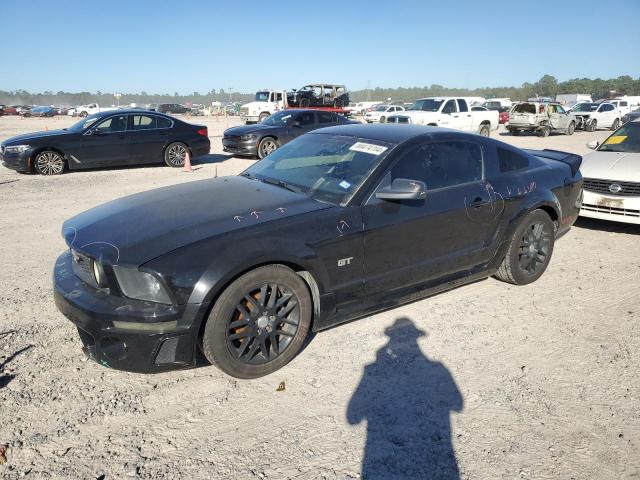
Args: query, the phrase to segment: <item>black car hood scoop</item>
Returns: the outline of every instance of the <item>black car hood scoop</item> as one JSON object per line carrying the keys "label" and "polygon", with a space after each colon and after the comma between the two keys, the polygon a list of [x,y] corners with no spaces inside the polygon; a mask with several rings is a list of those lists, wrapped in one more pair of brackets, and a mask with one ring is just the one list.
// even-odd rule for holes
{"label": "black car hood scoop", "polygon": [[66,221],[63,225],[62,231],[68,245],[74,249],[108,263],[131,266],[137,266],[180,247],[217,235],[269,221],[331,207],[311,199],[304,194],[292,192],[280,187],[244,177],[232,176],[192,182],[156,189],[115,200],[84,212]]}

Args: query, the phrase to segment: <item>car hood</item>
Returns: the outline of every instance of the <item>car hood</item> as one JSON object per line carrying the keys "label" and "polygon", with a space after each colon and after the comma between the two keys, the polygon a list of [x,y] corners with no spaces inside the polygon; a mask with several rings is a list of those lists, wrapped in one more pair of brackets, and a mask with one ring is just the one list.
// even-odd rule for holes
{"label": "car hood", "polygon": [[640,182],[640,153],[628,153],[606,152],[598,151],[585,155],[580,169],[583,177],[589,178],[636,182]]}
{"label": "car hood", "polygon": [[224,131],[224,135],[244,135],[248,134],[265,132],[273,130],[281,127],[265,125],[259,123],[254,125],[244,125],[230,128]]}
{"label": "car hood", "polygon": [[66,130],[50,130],[46,131],[43,131],[24,134],[12,137],[1,143],[4,145],[15,145],[22,144],[26,142],[36,140],[47,137],[66,135],[73,133]]}
{"label": "car hood", "polygon": [[201,240],[259,224],[330,207],[301,194],[245,177],[233,176],[186,183],[152,190],[115,200],[79,214],[63,223],[62,234],[70,247],[108,263],[136,267],[173,250]]}

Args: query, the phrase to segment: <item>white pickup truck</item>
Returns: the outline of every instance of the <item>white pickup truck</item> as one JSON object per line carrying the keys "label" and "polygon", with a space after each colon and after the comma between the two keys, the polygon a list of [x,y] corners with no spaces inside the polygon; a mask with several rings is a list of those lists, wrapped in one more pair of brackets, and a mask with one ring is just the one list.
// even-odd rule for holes
{"label": "white pickup truck", "polygon": [[246,123],[252,123],[261,122],[266,118],[277,111],[285,109],[287,105],[287,96],[285,90],[264,90],[256,92],[255,100],[241,106],[240,111],[241,120]]}
{"label": "white pickup truck", "polygon": [[96,102],[91,104],[83,105],[76,107],[72,113],[75,116],[85,117],[93,114],[106,111],[117,110],[117,107],[100,107]]}
{"label": "white pickup truck", "polygon": [[391,115],[387,118],[387,123],[407,123],[412,124],[445,127],[479,134],[485,136],[489,136],[491,131],[497,130],[499,123],[499,111],[472,111],[468,103],[464,98],[442,97],[431,97],[417,100],[404,112]]}

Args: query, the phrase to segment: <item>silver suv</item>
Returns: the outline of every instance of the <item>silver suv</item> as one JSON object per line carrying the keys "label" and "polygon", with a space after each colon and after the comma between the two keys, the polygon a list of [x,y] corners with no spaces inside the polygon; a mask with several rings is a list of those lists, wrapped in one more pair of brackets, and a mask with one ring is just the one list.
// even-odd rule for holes
{"label": "silver suv", "polygon": [[521,131],[537,132],[539,136],[544,137],[548,136],[553,131],[560,131],[568,135],[573,135],[576,126],[574,117],[567,113],[564,109],[562,105],[555,103],[529,102],[521,102],[512,108],[509,116],[509,120],[507,128],[512,135],[518,135]]}

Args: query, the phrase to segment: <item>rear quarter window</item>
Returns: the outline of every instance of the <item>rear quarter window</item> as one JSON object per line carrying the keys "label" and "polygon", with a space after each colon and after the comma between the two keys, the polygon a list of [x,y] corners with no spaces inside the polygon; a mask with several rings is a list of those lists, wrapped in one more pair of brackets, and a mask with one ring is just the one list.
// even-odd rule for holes
{"label": "rear quarter window", "polygon": [[529,159],[524,155],[502,148],[497,148],[497,151],[499,163],[499,168],[502,173],[504,173],[522,170],[529,168]]}

